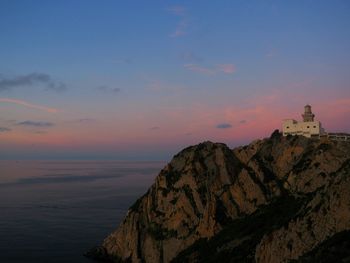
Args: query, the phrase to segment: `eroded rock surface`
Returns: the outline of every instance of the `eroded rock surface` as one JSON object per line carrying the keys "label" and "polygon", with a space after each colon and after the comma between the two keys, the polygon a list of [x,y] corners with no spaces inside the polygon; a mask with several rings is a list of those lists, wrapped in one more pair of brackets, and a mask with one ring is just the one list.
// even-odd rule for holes
{"label": "eroded rock surface", "polygon": [[186,148],[174,157],[170,163],[162,170],[147,193],[135,202],[116,231],[106,238],[101,247],[98,248],[99,258],[104,257],[117,262],[220,262],[222,258],[227,262],[286,262],[299,259],[336,234],[350,229],[350,143],[295,137],[282,137],[278,132],[274,132],[271,138],[255,141],[249,145],[231,150],[224,144],[208,142]]}

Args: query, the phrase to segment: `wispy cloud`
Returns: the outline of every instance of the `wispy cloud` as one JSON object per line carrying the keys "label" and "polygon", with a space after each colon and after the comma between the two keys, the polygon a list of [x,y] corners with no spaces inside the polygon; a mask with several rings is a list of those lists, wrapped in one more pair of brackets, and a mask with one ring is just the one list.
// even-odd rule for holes
{"label": "wispy cloud", "polygon": [[23,106],[30,108],[31,108],[44,111],[51,113],[55,113],[59,112],[59,110],[55,108],[52,108],[35,104],[30,103],[23,100],[14,99],[8,98],[0,98],[0,102],[11,103]]}
{"label": "wispy cloud", "polygon": [[197,62],[202,62],[203,59],[196,54],[192,51],[187,51],[189,52],[183,52],[180,56],[180,58],[187,62],[192,62],[192,63],[194,62],[199,63]]}
{"label": "wispy cloud", "polygon": [[38,121],[32,121],[29,120],[25,121],[17,123],[17,125],[26,126],[38,127],[42,128],[54,126],[54,124],[50,122]]}
{"label": "wispy cloud", "polygon": [[183,20],[180,20],[176,27],[175,31],[174,32],[170,34],[170,37],[176,38],[177,37],[183,36],[187,34],[186,30],[188,26],[188,22],[186,20],[182,19]]}
{"label": "wispy cloud", "polygon": [[97,119],[92,118],[88,118],[88,117],[86,118],[73,119],[66,121],[65,122],[65,123],[72,124],[93,124],[97,122]]}
{"label": "wispy cloud", "polygon": [[202,74],[211,75],[215,74],[215,71],[212,69],[207,68],[200,66],[196,64],[185,64],[184,67],[189,70],[192,71],[197,72]]}
{"label": "wispy cloud", "polygon": [[111,87],[104,85],[102,85],[96,88],[99,90],[105,92],[119,93],[121,90],[120,88],[109,88]]}
{"label": "wispy cloud", "polygon": [[186,15],[186,11],[187,11],[185,7],[183,6],[172,6],[166,9],[168,10],[168,11],[175,15],[180,16],[184,16]]}
{"label": "wispy cloud", "polygon": [[167,8],[168,11],[177,16],[180,17],[180,20],[179,20],[173,33],[170,34],[170,37],[174,37],[174,38],[186,35],[187,32],[186,32],[188,25],[188,15],[187,10],[185,7],[181,6],[174,6]]}
{"label": "wispy cloud", "polygon": [[218,64],[214,67],[210,68],[201,66],[197,64],[185,64],[184,67],[189,70],[203,74],[209,75],[213,75],[220,72],[226,74],[231,74],[235,73],[236,69],[235,65],[233,64]]}
{"label": "wispy cloud", "polygon": [[35,84],[39,84],[44,85],[47,90],[53,90],[58,92],[66,89],[66,85],[64,83],[53,80],[51,76],[47,74],[43,73],[29,73],[31,74],[24,75],[20,75],[12,77],[5,77],[0,75],[0,91],[9,90],[13,89],[14,88],[25,86],[31,86]]}
{"label": "wispy cloud", "polygon": [[151,127],[150,130],[159,130],[161,128],[158,126],[153,126],[155,127]]}
{"label": "wispy cloud", "polygon": [[12,129],[4,127],[0,127],[0,133],[12,131],[10,130]]}
{"label": "wispy cloud", "polygon": [[216,124],[216,128],[221,129],[227,129],[232,127],[232,125],[228,123],[221,123],[217,125]]}
{"label": "wispy cloud", "polygon": [[236,70],[236,69],[235,65],[231,64],[217,64],[216,66],[218,71],[220,71],[227,74],[231,74],[235,72]]}

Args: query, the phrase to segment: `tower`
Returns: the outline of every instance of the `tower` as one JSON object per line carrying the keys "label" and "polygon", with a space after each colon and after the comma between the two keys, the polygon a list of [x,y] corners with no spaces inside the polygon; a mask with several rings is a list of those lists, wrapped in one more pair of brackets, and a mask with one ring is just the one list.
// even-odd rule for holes
{"label": "tower", "polygon": [[304,105],[304,114],[302,114],[303,120],[305,122],[313,122],[314,120],[315,115],[313,114],[311,110],[311,106],[310,105],[306,105],[305,107]]}

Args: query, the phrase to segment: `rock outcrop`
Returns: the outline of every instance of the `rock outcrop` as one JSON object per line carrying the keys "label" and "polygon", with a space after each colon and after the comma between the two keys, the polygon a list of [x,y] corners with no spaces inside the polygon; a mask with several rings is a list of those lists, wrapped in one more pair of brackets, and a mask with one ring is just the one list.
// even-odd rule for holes
{"label": "rock outcrop", "polygon": [[106,238],[101,246],[91,251],[89,255],[96,258],[119,262],[264,262],[268,263],[307,260],[318,253],[317,249],[334,236],[350,229],[350,143],[336,141],[313,139],[297,136],[282,137],[276,130],[269,139],[255,141],[248,145],[231,150],[224,144],[208,142],[186,148],[174,157],[170,163],[162,170],[147,193],[135,202],[116,231]]}

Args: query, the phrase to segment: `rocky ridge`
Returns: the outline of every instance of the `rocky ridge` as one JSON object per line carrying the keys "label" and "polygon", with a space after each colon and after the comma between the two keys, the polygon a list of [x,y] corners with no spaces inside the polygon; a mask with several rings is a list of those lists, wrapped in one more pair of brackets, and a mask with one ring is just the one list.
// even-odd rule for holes
{"label": "rocky ridge", "polygon": [[[222,262],[266,262],[270,263],[295,261],[306,262],[312,257],[320,254],[320,247],[333,238],[337,241],[349,236],[350,222],[350,142],[310,139],[299,136],[282,137],[276,130],[270,138],[255,141],[248,145],[231,150],[225,144],[206,142],[186,148],[174,157],[159,174],[148,192],[136,201],[117,230],[107,237],[101,246],[90,251],[88,255],[94,258],[118,262]],[[333,256],[339,257],[341,252]]]}

